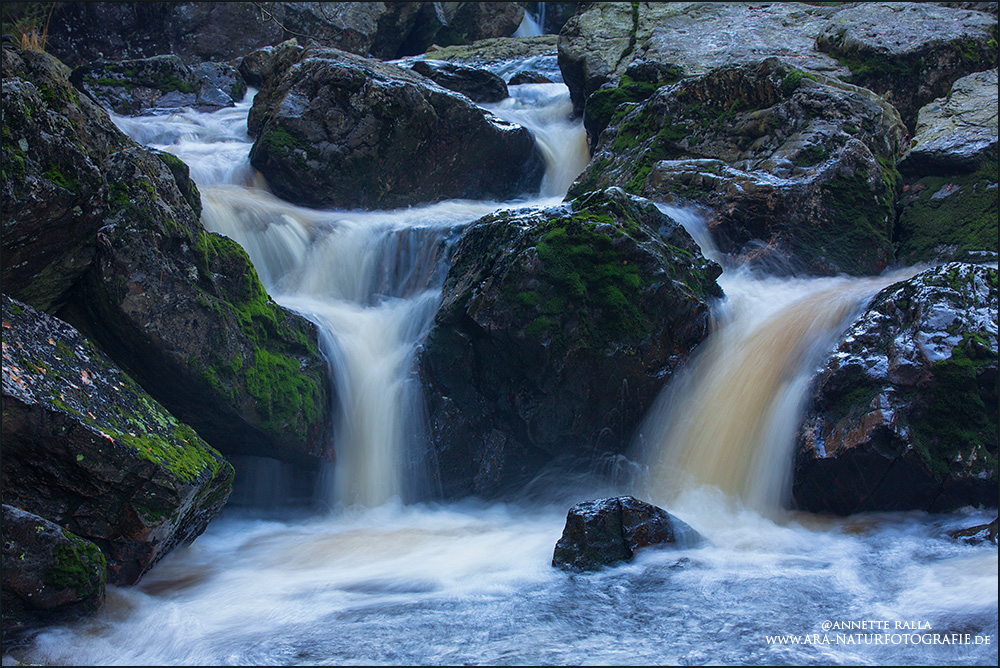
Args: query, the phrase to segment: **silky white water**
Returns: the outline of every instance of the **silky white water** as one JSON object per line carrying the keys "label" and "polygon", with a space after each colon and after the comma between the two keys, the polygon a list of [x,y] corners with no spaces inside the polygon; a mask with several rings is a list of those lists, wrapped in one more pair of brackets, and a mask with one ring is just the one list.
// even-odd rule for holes
{"label": "silky white water", "polygon": [[[412,358],[439,301],[448,245],[473,220],[499,207],[557,203],[573,177],[555,173],[575,160],[581,170],[582,129],[551,108],[569,101],[564,87],[547,91],[526,88],[520,100],[489,106],[497,114],[520,114],[554,150],[543,198],[528,202],[446,202],[390,212],[316,211],[290,205],[265,192],[247,164],[246,102],[231,111],[116,120],[133,138],[184,158],[201,190],[206,228],[229,235],[244,245],[274,300],[317,321],[338,387],[337,467],[317,495],[330,511],[227,507],[191,546],[171,553],[133,588],[108,587],[106,607],[93,618],[45,631],[26,647],[4,655],[4,662],[68,665],[608,664],[985,664],[997,663],[997,551],[993,545],[966,546],[945,537],[945,530],[991,521],[986,512],[864,514],[841,520],[773,510],[782,482],[761,469],[787,470],[788,461],[767,461],[780,454],[748,454],[733,480],[717,478],[739,447],[770,440],[783,442],[781,419],[793,420],[804,390],[798,379],[877,285],[852,279],[761,279],[727,267],[721,282],[728,298],[716,311],[716,330],[686,374],[665,390],[641,435],[641,447],[621,468],[644,472],[636,478],[566,477],[550,489],[538,483],[507,503],[407,501],[434,491],[422,486],[426,466],[413,447],[422,429]],[[703,546],[683,550],[645,549],[629,564],[595,573],[570,574],[551,567],[552,552],[572,503],[623,492],[658,502],[705,536]],[[717,434],[693,417],[701,409],[708,423],[722,423],[732,407],[746,429],[717,432],[726,449],[717,467],[684,452],[685,434]],[[752,342],[766,348],[775,316],[802,321],[796,341],[788,325],[777,328],[790,338],[768,354],[768,369],[743,370],[737,349]],[[829,299],[829,291],[857,293],[843,309],[809,315],[810,300]],[[881,621],[894,636],[864,638],[832,626]],[[927,644],[921,636],[967,633],[967,644]],[[699,236],[697,213],[662,207]],[[703,410],[719,393],[732,392],[732,399]],[[755,375],[740,387],[730,372]],[[575,126],[576,138],[557,135]],[[756,386],[763,373],[772,387]],[[707,236],[698,241],[712,257]]]}

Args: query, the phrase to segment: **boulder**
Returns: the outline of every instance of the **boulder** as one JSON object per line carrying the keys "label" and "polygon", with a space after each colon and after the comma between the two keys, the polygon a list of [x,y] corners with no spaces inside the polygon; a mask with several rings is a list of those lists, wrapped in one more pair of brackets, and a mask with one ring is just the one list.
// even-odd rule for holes
{"label": "boulder", "polygon": [[330,458],[330,385],[326,361],[319,352],[315,326],[270,301],[244,251],[228,238],[206,232],[200,222],[200,196],[183,163],[172,155],[145,150],[119,131],[104,111],[69,85],[66,67],[47,54],[4,48],[4,76],[3,287],[9,295],[65,319],[84,332],[159,401],[224,453],[270,456],[318,468],[319,457]]}
{"label": "boulder", "polygon": [[508,97],[507,85],[500,77],[486,70],[470,67],[456,63],[431,60],[418,60],[411,65],[410,69],[434,81],[445,88],[465,95],[475,102],[491,103],[500,101]]}
{"label": "boulder", "polygon": [[794,3],[717,3],[695,2],[640,3],[599,2],[589,3],[566,22],[559,34],[559,64],[570,92],[576,114],[582,115],[589,96],[607,83],[616,88],[627,68],[638,59],[677,69],[683,76],[698,76],[720,67],[755,62],[770,56],[780,57],[792,67],[812,72],[832,74],[848,72],[832,58],[813,49],[815,38],[837,8]]}
{"label": "boulder", "polygon": [[637,549],[655,545],[667,545],[678,548],[696,547],[703,539],[694,529],[662,509],[629,496],[623,496],[583,502],[575,505],[568,512],[563,534],[555,546],[552,565],[570,571],[590,571],[632,560]]}
{"label": "boulder", "polygon": [[250,163],[264,175],[275,194],[295,203],[316,207],[385,209],[455,198],[504,199],[539,190],[545,164],[530,131],[497,118],[467,99],[408,69],[328,48],[305,49],[300,59],[279,78],[271,78],[256,97],[249,121],[251,133],[257,138],[250,153]]}
{"label": "boulder", "polygon": [[849,81],[884,95],[896,107],[911,133],[917,121],[918,110],[935,99],[946,95],[955,80],[968,74],[997,68],[997,18],[983,12],[944,7],[937,3],[895,2],[851,3],[835,12],[816,38],[816,48],[833,56],[850,70]]}
{"label": "boulder", "polygon": [[497,496],[535,475],[549,463],[587,466],[603,454],[623,453],[635,428],[667,380],[707,334],[709,303],[723,294],[715,281],[722,269],[704,259],[688,233],[649,202],[612,188],[550,209],[501,211],[482,218],[466,230],[455,249],[438,313],[419,358],[441,486],[446,496]]}
{"label": "boulder", "polygon": [[70,81],[107,109],[121,115],[137,115],[154,110],[171,110],[183,107],[192,107],[205,112],[231,106],[241,100],[246,92],[246,85],[238,71],[228,64],[208,62],[189,67],[173,54],[148,58],[113,62],[97,61],[73,70]]}
{"label": "boulder", "polygon": [[556,35],[540,35],[528,37],[513,37],[484,39],[465,45],[456,45],[444,47],[434,46],[428,49],[425,57],[437,60],[464,64],[468,66],[489,70],[507,81],[520,70],[535,77],[543,77],[552,82],[559,83],[563,81],[557,58],[557,45],[558,39]]}
{"label": "boulder", "polygon": [[4,650],[26,641],[32,633],[51,624],[67,622],[93,613],[103,605],[107,572],[105,556],[95,544],[78,536],[43,518],[5,503],[2,507],[2,592],[3,596],[2,629]]}
{"label": "boulder", "polygon": [[613,185],[652,199],[698,203],[708,209],[709,226],[719,249],[739,262],[749,262],[774,273],[871,274],[883,270],[893,259],[894,204],[902,184],[895,163],[905,130],[895,110],[869,91],[826,76],[789,68],[774,57],[748,65],[729,66],[658,88],[645,102],[618,107],[600,138],[595,155],[568,193],[572,196]]}
{"label": "boulder", "polygon": [[869,511],[922,510],[940,513],[968,505],[998,506],[997,449],[998,420],[997,323],[997,268],[963,263],[948,263],[882,289],[826,362],[815,381],[811,408],[805,414],[799,437],[793,488],[795,506],[804,510],[842,514]]}
{"label": "boulder", "polygon": [[[2,476],[4,502],[49,520],[96,545],[107,560],[108,582],[121,585],[134,584],[151,566],[175,548],[192,543],[224,505],[231,491],[233,468],[186,424],[180,423],[79,332],[61,320],[4,296],[2,314],[3,325],[2,426],[3,447]],[[90,555],[91,564],[96,567],[98,557]],[[88,571],[87,582],[97,588]]]}

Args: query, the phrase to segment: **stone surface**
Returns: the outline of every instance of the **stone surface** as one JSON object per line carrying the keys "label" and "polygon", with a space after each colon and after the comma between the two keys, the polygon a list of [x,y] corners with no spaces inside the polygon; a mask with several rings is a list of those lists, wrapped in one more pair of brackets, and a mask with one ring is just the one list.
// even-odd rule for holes
{"label": "stone surface", "polygon": [[531,134],[521,127],[502,120],[455,93],[410,70],[333,49],[309,49],[281,76],[266,82],[255,100],[248,123],[256,140],[250,155],[251,164],[265,176],[274,193],[291,202],[317,207],[384,209],[454,198],[505,199],[539,190],[545,164]]}
{"label": "stone surface", "polygon": [[410,69],[434,81],[447,89],[464,94],[475,102],[493,103],[505,99],[508,95],[506,83],[498,76],[486,70],[465,66],[460,64],[443,61],[425,60],[418,60],[411,65]]}
{"label": "stone surface", "polygon": [[318,457],[331,458],[328,367],[318,350],[315,326],[270,301],[243,249],[227,238],[206,232],[200,222],[200,196],[184,164],[172,155],[147,151],[121,133],[103,110],[69,85],[67,68],[47,54],[4,48],[3,215],[3,289],[9,295],[69,321],[88,335],[151,394],[223,452],[286,458],[318,468]]}
{"label": "stone surface", "polygon": [[746,65],[728,66],[657,88],[645,102],[619,105],[601,136],[593,159],[570,189],[570,196],[613,185],[649,198],[700,204],[709,210],[709,225],[718,248],[738,262],[746,262],[774,273],[869,274],[883,270],[893,259],[894,204],[902,184],[894,164],[906,131],[894,109],[871,92],[828,77],[790,68],[775,58]]}
{"label": "stone surface", "polygon": [[65,530],[50,521],[5,503],[2,508],[2,587],[3,603],[2,622],[3,644],[5,652],[12,647],[29,639],[34,632],[50,624],[70,621],[91,614],[100,608],[104,601],[106,574],[106,560],[97,545]]}
{"label": "stone surface", "polygon": [[997,67],[997,18],[983,12],[944,7],[937,3],[891,2],[849,3],[835,12],[816,38],[816,48],[833,56],[850,69],[849,81],[884,95],[897,109],[909,129],[914,130],[919,109],[926,104],[947,94],[955,80],[973,72],[988,70]]}
{"label": "stone surface", "polygon": [[524,482],[553,461],[586,466],[604,453],[623,453],[638,422],[666,382],[708,332],[708,303],[722,294],[715,280],[722,270],[704,258],[686,231],[648,202],[611,188],[551,209],[501,212],[487,216],[468,228],[455,249],[440,307],[419,359],[441,486],[447,496],[475,494],[490,498]]}
{"label": "stone surface", "polygon": [[703,539],[694,529],[662,509],[629,496],[622,496],[578,503],[569,510],[563,533],[554,550],[552,565],[569,571],[587,571],[631,561],[636,551],[645,547],[657,545],[668,545],[679,548],[696,547]]}
{"label": "stone surface", "polygon": [[3,302],[2,436],[3,440],[2,478],[4,501],[50,520],[78,536],[97,544],[107,559],[108,581],[115,584],[133,584],[156,562],[177,547],[191,543],[223,506],[231,491],[233,468],[188,426],[177,421],[89,341],[68,324],[5,296]]}
{"label": "stone surface", "polygon": [[846,514],[864,511],[903,510],[947,511],[967,505],[997,506],[998,373],[997,368],[997,269],[964,263],[948,263],[881,290],[826,363],[815,382],[812,406],[806,413],[800,433],[793,492],[797,507],[812,511]]}

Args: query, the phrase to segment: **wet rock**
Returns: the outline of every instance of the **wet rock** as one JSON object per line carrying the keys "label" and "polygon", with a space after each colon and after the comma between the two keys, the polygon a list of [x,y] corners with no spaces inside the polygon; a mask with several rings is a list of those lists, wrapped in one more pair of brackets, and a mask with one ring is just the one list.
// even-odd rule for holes
{"label": "wet rock", "polygon": [[442,48],[435,46],[427,50],[426,57],[438,60],[459,63],[493,72],[506,80],[515,74],[510,68],[515,67],[536,77],[544,77],[551,82],[559,83],[563,81],[557,58],[557,43],[558,39],[556,35],[542,35],[533,37],[483,39],[467,45],[455,45]]}
{"label": "wet rock", "polygon": [[907,127],[912,131],[917,121],[918,110],[935,99],[945,96],[957,79],[973,72],[989,70],[997,66],[997,18],[986,13],[940,6],[936,3],[873,2],[869,3],[853,3],[837,11],[816,37],[816,48],[833,56],[850,69],[850,81],[884,95],[898,110]]}
{"label": "wet rock", "polygon": [[871,92],[825,76],[789,68],[774,57],[752,64],[725,67],[658,88],[644,103],[619,105],[601,136],[593,159],[570,190],[570,196],[613,185],[642,196],[668,201],[695,202],[709,210],[709,225],[720,251],[774,273],[872,274],[886,267],[893,258],[894,204],[902,184],[894,163],[906,131],[894,109]]}
{"label": "wet rock", "polygon": [[[274,46],[269,46],[253,51],[241,59],[238,70],[248,85],[257,88],[263,87],[265,82],[282,76],[287,69],[300,60],[305,47],[300,46],[297,39],[293,38]],[[271,81],[270,86],[275,84]]]}
{"label": "wet rock", "polygon": [[282,25],[291,33],[301,39],[309,39],[321,45],[332,47],[364,56],[370,55],[377,58],[394,58],[407,36],[413,29],[424,3],[412,2],[292,2],[280,3],[281,7],[273,10],[280,14]]}
{"label": "wet rock", "polygon": [[509,85],[533,84],[544,83],[554,83],[553,81],[541,74],[522,70],[515,73],[509,80]]}
{"label": "wet rock", "polygon": [[498,212],[468,227],[455,250],[440,307],[419,359],[425,385],[432,443],[439,466],[440,482],[445,495],[497,496],[529,479],[551,462],[586,466],[605,453],[623,453],[633,431],[665,382],[707,334],[709,302],[722,295],[715,281],[721,268],[704,259],[686,231],[648,202],[611,188],[551,209]]}
{"label": "wet rock", "polygon": [[806,413],[800,433],[793,490],[796,505],[801,509],[846,514],[864,511],[903,510],[945,511],[969,505],[997,506],[997,269],[965,263],[949,263],[923,272],[882,290],[847,334],[816,379],[812,406]]}
{"label": "wet rock", "polygon": [[96,545],[43,518],[5,503],[2,508],[2,546],[3,562],[2,590],[3,598],[2,629],[4,650],[29,639],[33,633],[51,624],[67,622],[93,613],[103,605],[107,572],[105,557]]}
{"label": "wet rock", "polygon": [[578,503],[569,510],[564,531],[554,550],[552,565],[569,571],[586,571],[631,561],[637,549],[654,545],[669,545],[680,548],[693,547],[704,540],[694,529],[662,509],[629,496],[622,496]]}
{"label": "wet rock", "polygon": [[83,331],[156,398],[223,452],[274,457],[317,468],[320,457],[331,457],[328,366],[318,351],[316,328],[297,315],[278,307],[268,298],[246,254],[230,239],[206,232],[200,224],[200,196],[183,163],[170,154],[147,151],[121,133],[103,110],[69,85],[67,68],[47,54],[4,49],[4,164],[12,167],[3,182],[3,289],[13,297],[61,317]]}
{"label": "wet rock", "polygon": [[310,49],[279,79],[261,89],[248,122],[256,140],[250,154],[251,164],[263,173],[275,194],[289,201],[316,207],[384,209],[453,198],[504,199],[539,190],[545,163],[530,133],[522,127],[501,120],[468,100],[407,69],[331,49]]}
{"label": "wet rock", "polygon": [[996,545],[997,542],[998,521],[996,517],[991,523],[954,530],[948,532],[949,537],[963,542],[967,544],[974,545],[988,541]]}
{"label": "wet rock", "polygon": [[169,55],[141,59],[112,62],[98,61],[74,70],[70,78],[73,83],[107,109],[121,115],[137,115],[154,110],[166,111],[184,107],[192,107],[206,112],[232,106],[242,99],[247,88],[240,74],[232,66],[222,63],[201,63],[189,68],[177,56]]}
{"label": "wet rock", "polygon": [[[231,491],[233,468],[188,426],[177,421],[107,357],[70,325],[5,296],[3,300],[3,455],[2,478],[5,502],[55,522],[66,530],[96,544],[107,559],[108,582],[131,585],[156,562],[176,547],[190,544],[223,506]],[[90,555],[90,564],[97,566],[96,556]],[[89,569],[85,584],[92,585]]]}
{"label": "wet rock", "polygon": [[448,62],[428,60],[420,60],[413,63],[410,69],[434,81],[447,89],[464,94],[475,102],[483,102],[487,103],[498,102],[508,97],[507,85],[500,77],[488,71]]}
{"label": "wet rock", "polygon": [[998,126],[997,103],[998,76],[996,69],[969,75],[955,81],[947,96],[933,101],[920,109],[911,148],[900,162],[900,171],[907,175],[966,173],[976,170],[985,160],[998,161]]}
{"label": "wet rock", "polygon": [[764,6],[747,3],[707,3],[685,2],[657,3],[623,3],[606,2],[589,4],[566,22],[559,34],[559,62],[577,114],[582,115],[589,96],[607,83],[617,87],[625,71],[637,58],[676,68],[685,76],[700,76],[717,67],[755,62],[770,56],[780,57],[793,67],[812,72],[834,74],[847,72],[833,58],[814,49],[814,40],[836,9],[795,3],[774,3]]}

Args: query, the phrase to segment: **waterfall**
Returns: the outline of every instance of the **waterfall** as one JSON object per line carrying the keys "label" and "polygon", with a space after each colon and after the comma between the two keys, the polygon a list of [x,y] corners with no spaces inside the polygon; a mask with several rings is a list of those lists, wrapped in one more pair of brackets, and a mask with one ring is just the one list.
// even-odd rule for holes
{"label": "waterfall", "polygon": [[534,14],[526,8],[524,14],[522,21],[512,36],[515,37],[530,37],[545,34],[545,2],[533,3],[538,13]]}
{"label": "waterfall", "polygon": [[[313,210],[287,203],[270,194],[247,160],[251,142],[245,128],[253,91],[236,108],[210,114],[188,111],[152,118],[113,117],[121,129],[154,148],[170,151],[188,163],[202,196],[204,227],[232,238],[247,251],[267,291],[276,302],[309,318],[319,328],[321,347],[328,360],[336,397],[334,407],[336,465],[328,465],[321,475],[320,500],[332,506],[377,506],[396,499],[411,500],[427,496],[430,476],[424,453],[421,394],[414,372],[414,355],[436,312],[446,272],[448,248],[469,223],[500,208],[559,202],[589,157],[582,125],[570,119],[572,107],[564,84],[513,85],[510,99],[485,107],[498,116],[525,126],[533,133],[548,165],[538,198],[532,202],[449,201],[391,211]],[[277,489],[288,487],[279,478],[270,483]],[[255,480],[274,479],[258,472]]]}
{"label": "waterfall", "polygon": [[[915,274],[913,268],[871,278],[793,278],[761,277],[742,267],[725,266],[719,282],[727,297],[713,308],[712,332],[691,361],[663,391],[636,435],[636,445],[649,466],[645,487],[650,497],[668,504],[684,491],[711,485],[748,506],[764,513],[778,508],[789,489],[795,438],[812,376],[848,326],[881,288]],[[657,205],[690,231],[708,258],[722,261],[697,210]]]}

